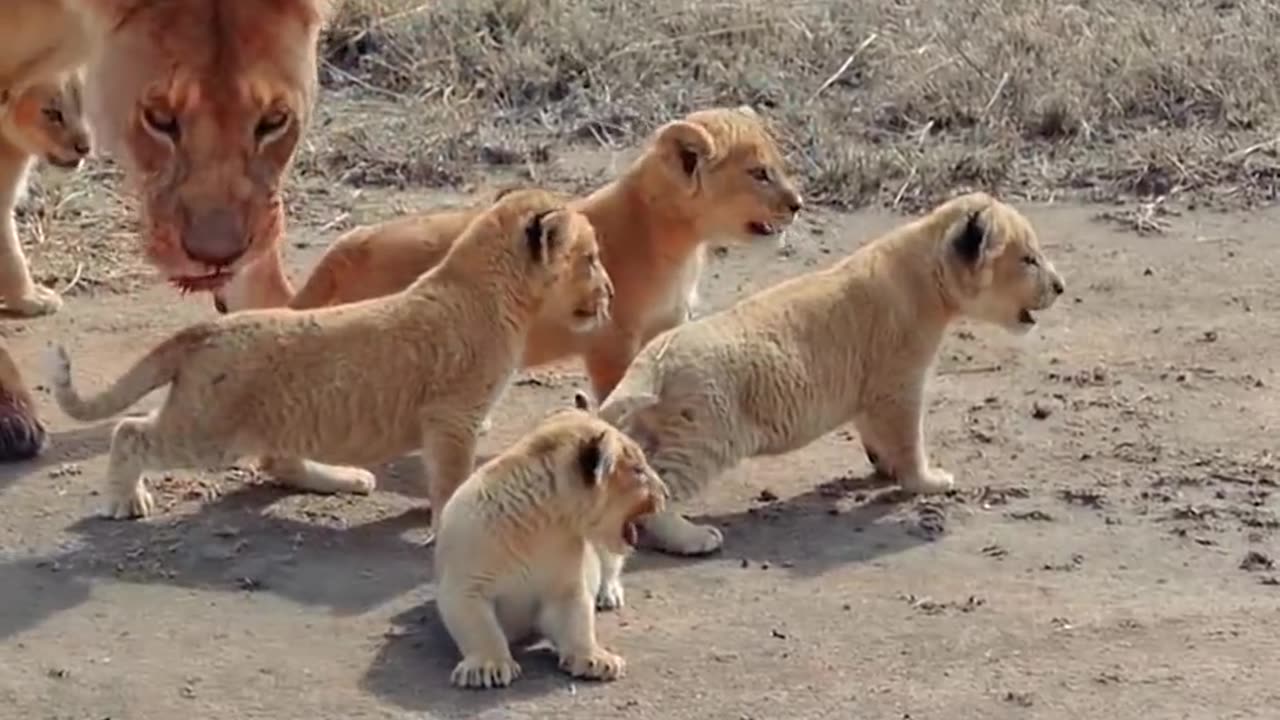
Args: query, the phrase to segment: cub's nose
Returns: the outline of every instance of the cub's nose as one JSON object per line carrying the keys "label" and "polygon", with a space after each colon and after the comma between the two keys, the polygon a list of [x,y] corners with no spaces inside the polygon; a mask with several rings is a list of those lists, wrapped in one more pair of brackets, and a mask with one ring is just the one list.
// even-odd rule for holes
{"label": "cub's nose", "polygon": [[1055,278],[1052,282],[1052,287],[1055,293],[1059,295],[1063,294],[1065,291],[1065,285],[1063,281],[1059,278]]}

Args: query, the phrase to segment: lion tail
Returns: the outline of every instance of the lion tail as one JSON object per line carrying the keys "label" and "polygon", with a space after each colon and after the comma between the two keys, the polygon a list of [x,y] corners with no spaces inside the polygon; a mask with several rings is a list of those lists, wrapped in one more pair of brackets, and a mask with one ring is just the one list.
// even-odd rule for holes
{"label": "lion tail", "polygon": [[74,386],[71,373],[71,359],[63,346],[51,345],[46,361],[55,399],[62,411],[73,419],[84,422],[105,418],[123,411],[153,390],[174,381],[184,360],[208,334],[208,330],[200,325],[180,332],[163,341],[139,360],[107,388],[95,394],[84,396]]}

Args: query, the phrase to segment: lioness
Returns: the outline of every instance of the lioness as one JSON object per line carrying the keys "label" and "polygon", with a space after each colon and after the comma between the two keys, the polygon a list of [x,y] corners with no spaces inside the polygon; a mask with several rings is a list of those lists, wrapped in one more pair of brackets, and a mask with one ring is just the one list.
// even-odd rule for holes
{"label": "lioness", "polygon": [[552,413],[533,430],[478,469],[459,488],[445,506],[439,523],[436,549],[437,603],[443,621],[463,656],[450,677],[456,686],[485,688],[505,686],[520,675],[521,667],[511,654],[509,643],[545,636],[555,644],[562,669],[576,677],[611,680],[624,674],[624,659],[600,646],[596,640],[593,600],[601,576],[594,546],[606,548],[620,556],[630,552],[637,538],[636,520],[663,509],[667,490],[634,441],[604,421],[578,409],[564,409]]}
{"label": "lioness", "polygon": [[[923,437],[924,389],[946,328],[962,316],[996,324],[1014,333],[1025,333],[1036,321],[1034,312],[1050,307],[1065,290],[1064,280],[1041,250],[1034,229],[1020,212],[980,192],[946,201],[925,216],[873,240],[833,266],[786,280],[719,311],[659,335],[640,352],[620,383],[600,406],[599,415],[635,437],[671,490],[673,501],[685,500],[746,457],[781,454],[798,449],[850,420],[855,424],[874,467],[910,491],[935,494],[952,488],[953,475],[930,464]],[[670,509],[643,523],[655,547],[677,554],[707,553],[721,546],[724,537],[716,527],[694,525]],[[606,560],[605,585],[617,585],[617,573]]]}
{"label": "lioness", "polygon": [[[351,466],[384,462],[415,447],[421,448],[434,524],[445,501],[472,470],[478,426],[516,369],[529,326],[544,304],[569,291],[590,296],[562,302],[565,307],[608,301],[608,294],[567,281],[569,256],[596,251],[592,225],[552,193],[527,189],[504,197],[471,224],[441,263],[400,293],[342,306],[308,311],[273,309],[236,313],[183,329],[158,345],[102,393],[83,398],[72,385],[69,359],[60,346],[53,358],[52,383],[57,404],[71,417],[85,422],[117,413],[160,385],[172,385],[162,408],[145,417],[123,419],[114,430],[108,472],[108,515],[120,519],[152,513],[153,502],[140,477],[144,470],[225,465],[245,456],[266,457],[264,469],[286,484],[311,491],[369,493],[376,482],[371,471]],[[608,281],[602,267],[596,277]]]}

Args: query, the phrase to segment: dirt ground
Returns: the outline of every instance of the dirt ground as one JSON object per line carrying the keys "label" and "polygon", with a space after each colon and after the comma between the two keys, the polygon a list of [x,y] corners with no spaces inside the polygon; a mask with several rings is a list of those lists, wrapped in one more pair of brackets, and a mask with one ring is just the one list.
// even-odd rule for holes
{"label": "dirt ground", "polygon": [[[526,675],[506,691],[462,692],[447,686],[456,653],[434,613],[431,555],[421,546],[425,516],[409,488],[418,468],[412,456],[380,472],[381,491],[366,499],[287,494],[239,472],[177,473],[152,481],[161,512],[144,523],[96,519],[111,422],[83,427],[64,418],[40,389],[53,444],[39,460],[0,469],[0,717],[27,720],[218,718],[911,718],[1262,718],[1280,708],[1280,579],[1274,430],[1280,420],[1273,355],[1280,347],[1280,247],[1273,237],[1280,211],[1170,215],[1166,234],[1140,235],[1094,217],[1111,206],[1023,205],[1069,283],[1067,293],[1031,336],[1018,341],[992,328],[964,325],[946,341],[926,428],[935,460],[957,474],[959,490],[943,498],[906,500],[867,483],[869,469],[856,435],[842,430],[791,456],[747,462],[687,510],[726,529],[725,549],[703,560],[637,555],[626,574],[628,605],[598,623],[602,640],[629,660],[628,677],[609,685],[575,682],[560,674],[545,651],[522,655]],[[42,344],[53,336],[69,343],[84,385],[105,383],[165,332],[214,313],[208,298],[177,300],[169,289],[144,281],[127,293],[81,286],[54,318],[0,325],[20,365],[38,382]],[[704,296],[713,309],[781,278],[829,263],[902,218],[881,210],[846,214],[806,210],[784,249],[764,245],[714,254]],[[584,383],[573,364],[524,376],[499,407],[481,455],[491,455]],[[393,195],[337,189],[345,217],[452,199],[419,193]],[[318,205],[312,220],[298,223],[290,258],[295,274],[311,264],[334,232]]]}

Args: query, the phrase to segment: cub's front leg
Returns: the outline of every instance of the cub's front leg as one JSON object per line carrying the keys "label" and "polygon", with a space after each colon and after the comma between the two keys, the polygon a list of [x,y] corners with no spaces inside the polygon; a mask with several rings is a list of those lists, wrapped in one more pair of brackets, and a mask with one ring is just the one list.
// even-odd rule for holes
{"label": "cub's front leg", "polygon": [[431,523],[427,545],[433,542],[441,513],[447,501],[472,472],[478,438],[485,414],[475,413],[463,418],[434,415],[424,415],[422,421],[423,440],[421,457],[426,477],[428,497],[431,509]]}
{"label": "cub's front leg", "polygon": [[[576,578],[572,578],[545,601],[541,625],[543,634],[552,641],[558,652],[560,669],[577,678],[610,681],[625,675],[625,659],[598,645],[595,630],[595,586],[589,587],[588,578],[598,580],[594,566],[595,558],[588,556],[578,565]],[[593,567],[588,569],[584,562],[593,562]]]}
{"label": "cub's front leg", "polygon": [[464,596],[444,580],[438,592],[437,606],[444,624],[463,657],[451,673],[451,683],[460,687],[488,689],[507,686],[521,675],[522,670],[511,654],[509,643],[498,621],[493,602],[485,598]]}
{"label": "cub's front leg", "polygon": [[922,494],[944,493],[954,487],[953,474],[939,468],[931,467],[925,447],[923,424],[923,383],[905,390],[900,396],[882,398],[866,411],[864,423],[859,428],[866,427],[866,437],[873,438],[876,469],[896,480],[905,491]]}

